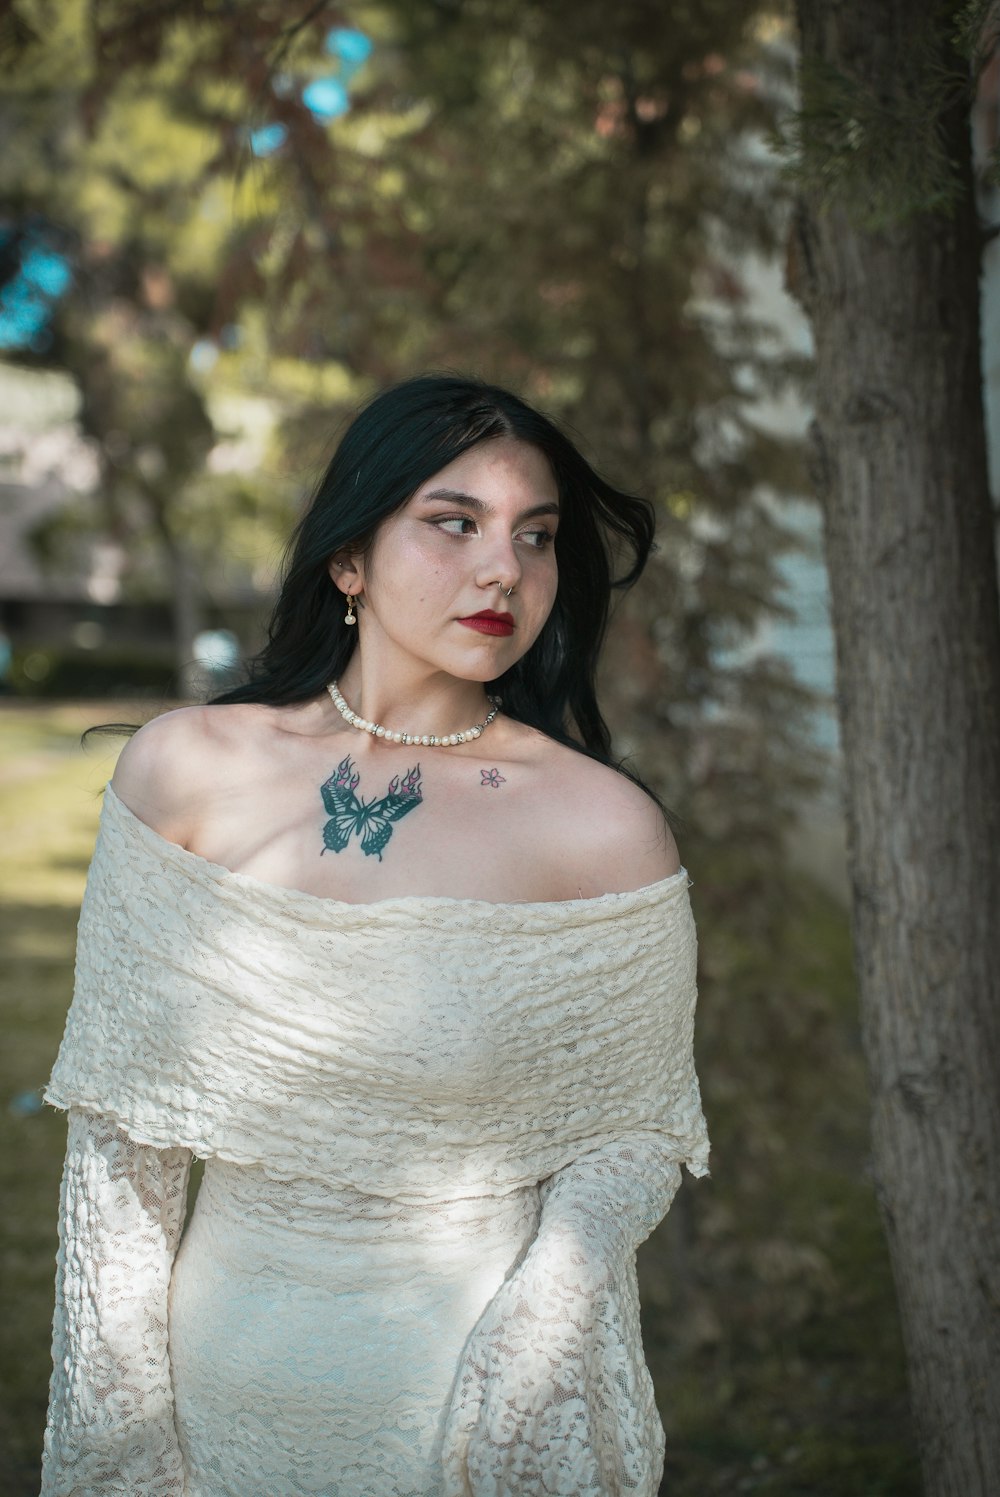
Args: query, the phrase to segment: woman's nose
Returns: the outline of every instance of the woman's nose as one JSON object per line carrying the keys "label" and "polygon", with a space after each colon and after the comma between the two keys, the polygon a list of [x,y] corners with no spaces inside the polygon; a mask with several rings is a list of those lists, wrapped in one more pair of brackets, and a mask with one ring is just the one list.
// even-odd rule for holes
{"label": "woman's nose", "polygon": [[484,558],[479,568],[478,582],[481,587],[488,588],[498,584],[505,595],[515,588],[521,577],[521,566],[512,542],[492,548],[488,557]]}

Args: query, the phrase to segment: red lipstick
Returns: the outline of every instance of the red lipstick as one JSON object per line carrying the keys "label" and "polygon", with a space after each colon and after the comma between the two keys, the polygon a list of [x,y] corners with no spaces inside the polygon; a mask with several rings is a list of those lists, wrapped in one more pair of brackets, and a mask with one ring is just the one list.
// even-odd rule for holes
{"label": "red lipstick", "polygon": [[480,632],[500,636],[507,636],[513,633],[514,627],[513,615],[506,613],[497,613],[491,610],[484,610],[474,615],[459,619],[461,623]]}

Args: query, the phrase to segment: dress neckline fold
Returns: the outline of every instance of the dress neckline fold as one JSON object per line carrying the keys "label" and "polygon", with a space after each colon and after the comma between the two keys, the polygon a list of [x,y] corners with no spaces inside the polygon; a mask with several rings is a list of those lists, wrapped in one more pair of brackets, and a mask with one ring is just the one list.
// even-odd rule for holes
{"label": "dress neckline fold", "polygon": [[105,788],[102,820],[109,808],[124,833],[140,841],[162,861],[196,879],[243,890],[288,908],[295,906],[314,915],[323,910],[344,912],[387,911],[428,906],[458,912],[483,912],[496,916],[504,912],[601,917],[619,915],[644,906],[653,906],[688,888],[692,882],[683,864],[673,875],[633,890],[567,900],[493,901],[446,895],[398,895],[375,901],[349,901],[311,893],[293,886],[278,885],[212,861],[163,836],[131,810],[117,794],[109,780]]}

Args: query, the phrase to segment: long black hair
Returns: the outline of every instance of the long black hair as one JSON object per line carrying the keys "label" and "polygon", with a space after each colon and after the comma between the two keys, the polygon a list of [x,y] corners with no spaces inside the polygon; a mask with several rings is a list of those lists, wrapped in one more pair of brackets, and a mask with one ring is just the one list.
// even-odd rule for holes
{"label": "long black hair", "polygon": [[[524,656],[487,687],[502,697],[505,714],[610,765],[612,739],[596,700],[595,671],[608,620],[611,590],[629,588],[640,576],[653,545],[656,515],[650,501],[616,489],[598,475],[560,428],[513,393],[477,379],[445,373],[420,375],[392,386],[373,398],[352,421],[287,545],[280,592],[268,626],[266,646],[249,663],[247,681],[211,699],[213,703],[295,704],[321,694],[327,682],[342,674],[357,644],[357,631],[344,624],[343,596],[327,570],[332,556],[341,549],[366,553],[381,522],[403,506],[420,485],[476,444],[510,436],[540,450],[551,467],[560,496],[560,521],[554,542],[559,574],[556,599],[542,631]],[[615,540],[632,555],[621,576],[614,576]]]}

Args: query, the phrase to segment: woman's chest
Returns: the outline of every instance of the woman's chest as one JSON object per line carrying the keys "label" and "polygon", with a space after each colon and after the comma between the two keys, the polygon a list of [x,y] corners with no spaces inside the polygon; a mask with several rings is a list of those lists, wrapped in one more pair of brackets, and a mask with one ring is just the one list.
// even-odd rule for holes
{"label": "woman's chest", "polygon": [[573,824],[564,798],[546,791],[543,777],[520,766],[468,760],[437,765],[430,750],[419,760],[411,749],[399,756],[359,763],[347,755],[334,766],[305,765],[266,781],[235,775],[231,787],[204,807],[187,849],[224,867],[279,886],[345,902],[366,903],[408,895],[441,896],[498,903],[552,901],[590,897],[601,890],[586,884],[594,875],[579,867],[573,855]]}

